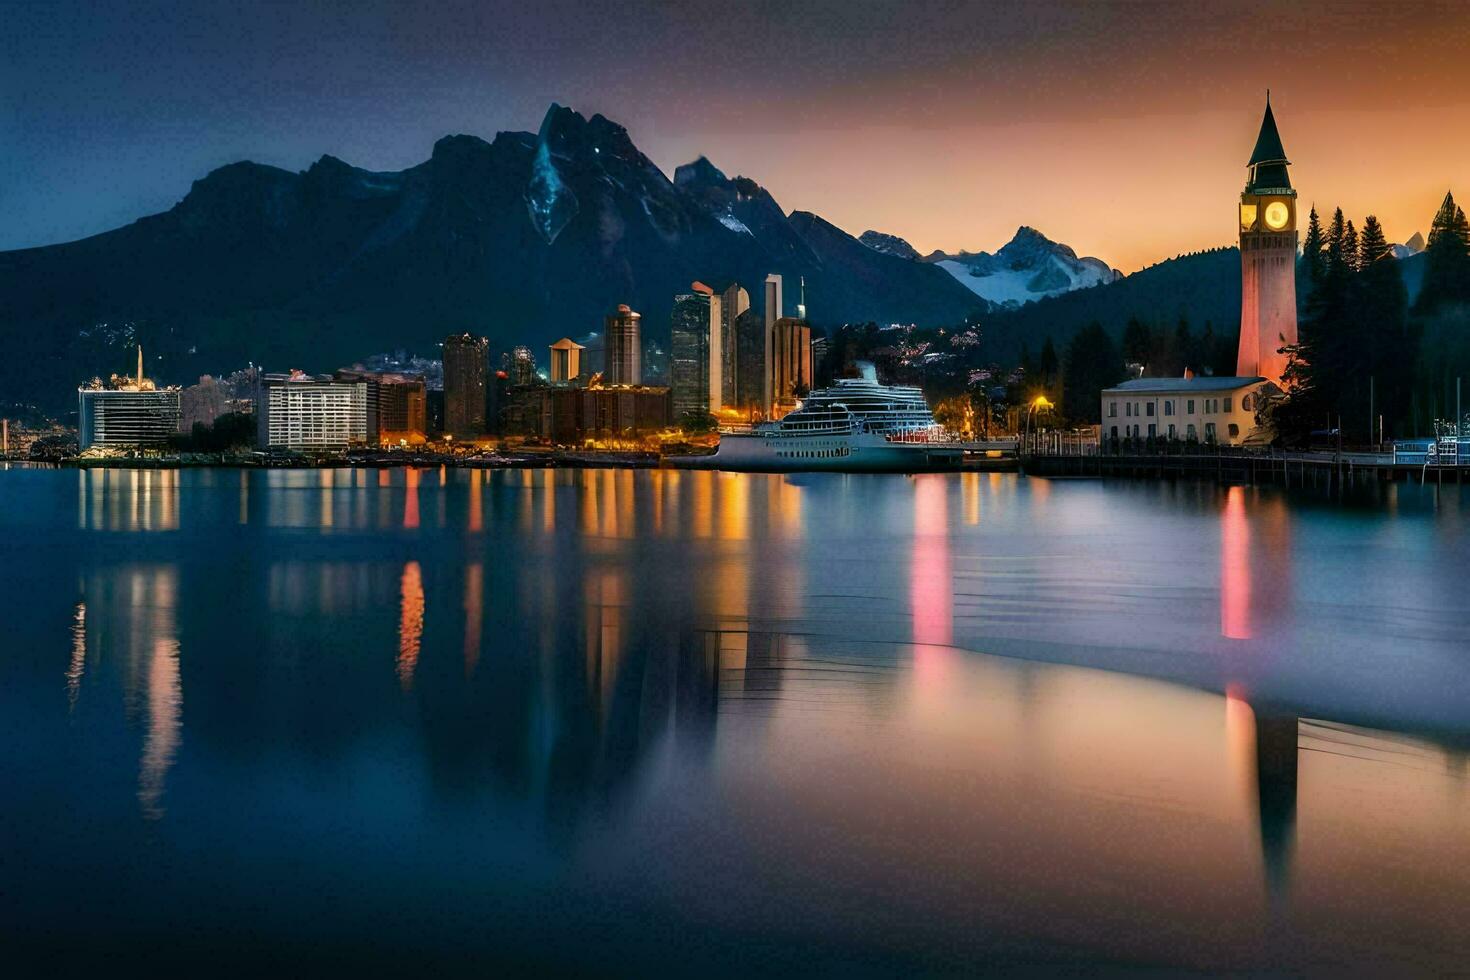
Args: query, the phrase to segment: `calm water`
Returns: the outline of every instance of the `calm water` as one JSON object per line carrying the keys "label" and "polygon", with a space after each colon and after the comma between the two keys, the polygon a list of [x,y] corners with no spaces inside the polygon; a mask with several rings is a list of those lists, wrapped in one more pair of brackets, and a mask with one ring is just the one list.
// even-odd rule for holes
{"label": "calm water", "polygon": [[1,778],[0,941],[30,962],[299,968],[301,955],[376,967],[732,973],[754,968],[850,973],[1031,967],[1305,972],[1463,971],[1470,940],[1470,494],[1398,485],[1370,504],[1346,505],[1263,490],[957,475],[776,477],[684,472],[96,472],[0,471]]}

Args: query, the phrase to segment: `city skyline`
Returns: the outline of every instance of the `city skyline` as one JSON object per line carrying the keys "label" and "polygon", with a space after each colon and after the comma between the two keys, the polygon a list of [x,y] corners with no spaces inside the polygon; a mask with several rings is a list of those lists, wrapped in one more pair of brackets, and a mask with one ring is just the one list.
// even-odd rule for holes
{"label": "city skyline", "polygon": [[[1128,272],[1178,253],[1228,244],[1233,235],[1214,188],[1239,181],[1238,147],[1253,134],[1264,89],[1291,120],[1285,135],[1299,173],[1311,175],[1310,204],[1378,215],[1394,242],[1426,230],[1435,205],[1460,174],[1468,137],[1443,123],[1464,107],[1467,73],[1454,44],[1468,14],[1448,4],[1370,11],[1239,2],[1186,13],[1150,4],[997,4],[986,10],[816,4],[749,14],[765,26],[705,71],[702,60],[721,33],[694,29],[719,21],[712,6],[694,2],[674,11],[635,7],[601,12],[554,6],[535,12],[450,4],[415,18],[391,4],[364,6],[350,19],[310,4],[259,22],[221,6],[90,11],[86,45],[62,28],[68,5],[20,5],[0,64],[12,99],[0,105],[11,154],[0,166],[0,206],[10,216],[0,249],[30,247],[87,237],[170,207],[207,171],[243,158],[300,171],[324,153],[374,171],[413,166],[443,134],[531,130],[552,100],[620,120],[666,175],[698,155],[763,183],[786,209],[812,210],[856,235],[868,228],[905,237],[921,251],[995,250],[1023,223]],[[95,57],[130,69],[116,85],[81,67]],[[319,51],[302,45],[328,32],[338,42]]]}

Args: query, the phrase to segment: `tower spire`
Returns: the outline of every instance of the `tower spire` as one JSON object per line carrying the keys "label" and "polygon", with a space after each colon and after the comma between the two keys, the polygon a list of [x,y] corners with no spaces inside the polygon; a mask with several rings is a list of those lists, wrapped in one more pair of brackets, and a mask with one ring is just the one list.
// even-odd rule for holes
{"label": "tower spire", "polygon": [[138,345],[137,360],[137,386],[141,389],[143,385],[144,377],[144,362],[143,349],[140,342]]}

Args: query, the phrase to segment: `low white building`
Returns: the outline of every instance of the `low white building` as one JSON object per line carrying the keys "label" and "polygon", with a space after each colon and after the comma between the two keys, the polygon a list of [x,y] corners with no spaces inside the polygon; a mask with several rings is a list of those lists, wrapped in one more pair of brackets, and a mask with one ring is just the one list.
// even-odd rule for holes
{"label": "low white building", "polygon": [[1101,435],[1104,442],[1129,439],[1144,440],[1150,437],[1219,445],[1241,445],[1256,435],[1256,410],[1263,391],[1270,383],[1263,377],[1197,377],[1187,374],[1180,378],[1137,378],[1101,392]]}
{"label": "low white building", "polygon": [[367,385],[360,381],[338,381],[328,377],[312,377],[299,373],[262,375],[256,406],[259,444],[263,447],[315,450],[333,450],[364,443],[367,438]]}

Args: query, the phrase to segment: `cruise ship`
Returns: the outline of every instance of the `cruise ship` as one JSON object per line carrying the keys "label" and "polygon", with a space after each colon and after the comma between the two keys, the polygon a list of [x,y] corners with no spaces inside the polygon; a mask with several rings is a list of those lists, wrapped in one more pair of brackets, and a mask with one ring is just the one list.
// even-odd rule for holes
{"label": "cruise ship", "polygon": [[777,421],[756,424],[749,432],[722,433],[718,449],[707,465],[726,470],[759,471],[915,472],[958,468],[962,458],[961,448],[945,442],[943,429],[936,424],[921,392],[917,387],[881,385],[870,365],[862,365],[863,377],[838,379],[833,386],[811,392],[799,408]]}

